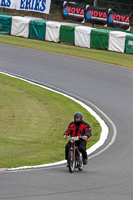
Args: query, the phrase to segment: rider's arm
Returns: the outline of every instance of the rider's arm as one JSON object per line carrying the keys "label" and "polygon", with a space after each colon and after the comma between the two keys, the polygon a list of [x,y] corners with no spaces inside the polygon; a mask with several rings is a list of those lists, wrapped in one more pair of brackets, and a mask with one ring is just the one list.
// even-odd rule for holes
{"label": "rider's arm", "polygon": [[71,133],[71,124],[73,123],[70,123],[67,130],[65,131],[64,135],[65,135],[69,136]]}
{"label": "rider's arm", "polygon": [[85,136],[89,137],[87,138],[91,137],[91,128],[89,124],[87,123],[85,123],[86,127],[85,128]]}

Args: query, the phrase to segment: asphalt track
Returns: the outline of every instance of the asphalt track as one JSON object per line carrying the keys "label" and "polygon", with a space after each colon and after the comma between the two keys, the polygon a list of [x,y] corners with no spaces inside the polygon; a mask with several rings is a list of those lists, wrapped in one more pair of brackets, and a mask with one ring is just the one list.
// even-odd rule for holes
{"label": "asphalt track", "polygon": [[[72,174],[70,174],[65,166],[61,166],[57,167],[13,172],[0,172],[0,199],[41,200],[54,200],[61,199],[66,200],[70,199],[75,200],[133,200],[133,158],[132,154],[133,150],[133,86],[133,70],[126,68],[88,60],[56,54],[34,50],[0,44],[0,71],[4,71],[10,73],[15,74],[28,79],[32,79],[43,84],[51,85],[69,93],[76,95],[92,103],[100,109],[114,122],[117,129],[117,136],[115,141],[112,146],[102,153],[90,159],[88,165],[85,167],[83,172],[76,171]],[[110,135],[106,143],[102,148],[106,147],[110,141],[114,133],[111,124],[105,119],[110,128]]]}

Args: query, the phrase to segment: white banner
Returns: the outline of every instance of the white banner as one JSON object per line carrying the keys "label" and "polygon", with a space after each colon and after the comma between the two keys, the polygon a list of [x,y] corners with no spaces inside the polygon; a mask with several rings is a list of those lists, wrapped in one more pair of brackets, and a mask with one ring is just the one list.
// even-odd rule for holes
{"label": "white banner", "polygon": [[41,12],[47,14],[49,14],[50,10],[51,0],[0,0],[0,7],[7,8],[15,9],[20,10],[26,10],[30,11]]}
{"label": "white banner", "polygon": [[0,0],[0,7],[6,8],[15,9],[16,8],[16,4],[17,0]]}
{"label": "white banner", "polygon": [[27,10],[31,11],[40,12],[47,14],[49,14],[50,10],[51,0],[15,0],[17,1],[16,8],[18,10]]}

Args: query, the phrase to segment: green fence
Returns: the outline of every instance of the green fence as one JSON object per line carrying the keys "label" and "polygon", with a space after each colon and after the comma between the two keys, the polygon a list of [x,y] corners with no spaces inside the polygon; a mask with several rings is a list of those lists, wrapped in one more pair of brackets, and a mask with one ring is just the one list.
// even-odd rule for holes
{"label": "green fence", "polygon": [[12,16],[6,15],[0,15],[0,34],[10,35],[11,33],[12,18]]}
{"label": "green fence", "polygon": [[74,39],[75,35],[74,37],[75,33],[74,35],[75,30],[75,26],[77,25],[61,25],[60,32],[60,42],[64,43],[68,43],[69,44],[74,45],[75,37]]}
{"label": "green fence", "polygon": [[126,53],[133,54],[133,35],[127,35],[126,38],[125,51]]}
{"label": "green fence", "polygon": [[92,29],[91,32],[91,48],[100,49],[106,49],[107,51],[108,47],[109,35],[110,30],[104,29]]}
{"label": "green fence", "polygon": [[29,37],[33,39],[36,39],[45,40],[46,26],[46,22],[48,21],[44,20],[31,20],[30,23],[30,36]]}

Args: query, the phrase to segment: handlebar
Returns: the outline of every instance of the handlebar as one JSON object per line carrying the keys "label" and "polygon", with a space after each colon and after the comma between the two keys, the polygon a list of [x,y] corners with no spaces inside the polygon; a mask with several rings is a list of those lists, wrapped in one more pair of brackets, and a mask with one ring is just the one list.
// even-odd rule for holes
{"label": "handlebar", "polygon": [[70,137],[70,141],[80,141],[78,140],[82,137]]}
{"label": "handlebar", "polygon": [[73,137],[67,136],[66,139],[69,138],[71,139],[69,140],[74,142],[75,141],[79,141],[80,138],[84,140],[85,140],[83,137],[83,136],[78,137],[80,136]]}

